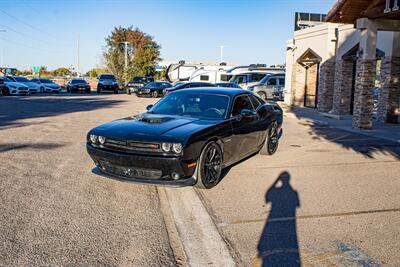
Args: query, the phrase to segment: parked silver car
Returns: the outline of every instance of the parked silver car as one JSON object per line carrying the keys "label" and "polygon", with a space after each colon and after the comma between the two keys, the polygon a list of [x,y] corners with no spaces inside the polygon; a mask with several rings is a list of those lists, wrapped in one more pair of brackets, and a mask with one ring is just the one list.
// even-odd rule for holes
{"label": "parked silver car", "polygon": [[270,74],[266,76],[257,84],[249,87],[247,89],[259,95],[262,99],[269,100],[283,100],[284,96],[283,89],[284,91],[285,83],[285,75],[283,74]]}

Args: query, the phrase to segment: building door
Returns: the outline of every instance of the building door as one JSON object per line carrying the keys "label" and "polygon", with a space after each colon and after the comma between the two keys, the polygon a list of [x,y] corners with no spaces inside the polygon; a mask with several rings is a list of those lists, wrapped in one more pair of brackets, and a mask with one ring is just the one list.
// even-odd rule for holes
{"label": "building door", "polygon": [[319,65],[320,64],[311,64],[313,65],[306,66],[305,75],[305,87],[304,102],[304,106],[307,107],[316,108],[317,104],[318,79]]}

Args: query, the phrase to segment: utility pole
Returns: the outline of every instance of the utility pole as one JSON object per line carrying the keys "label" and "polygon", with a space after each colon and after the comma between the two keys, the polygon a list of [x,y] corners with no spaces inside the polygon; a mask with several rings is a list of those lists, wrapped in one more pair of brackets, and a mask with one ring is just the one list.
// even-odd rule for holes
{"label": "utility pole", "polygon": [[220,46],[220,63],[223,62],[223,53],[224,45],[220,45],[219,48]]}
{"label": "utility pole", "polygon": [[[1,46],[1,56],[0,67],[4,67],[3,64],[4,64],[3,59],[4,61],[4,48],[5,47]],[[4,29],[0,29],[0,32],[6,32],[6,30]]]}
{"label": "utility pole", "polygon": [[78,32],[77,37],[77,75],[79,78],[80,74],[80,36]]}

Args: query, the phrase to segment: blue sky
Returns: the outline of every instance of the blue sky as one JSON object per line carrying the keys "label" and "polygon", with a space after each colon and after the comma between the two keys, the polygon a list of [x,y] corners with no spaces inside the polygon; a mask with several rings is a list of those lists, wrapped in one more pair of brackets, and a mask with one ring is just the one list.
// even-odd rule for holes
{"label": "blue sky", "polygon": [[275,64],[284,63],[285,53],[285,41],[293,35],[294,13],[298,11],[305,12],[326,13],[335,1],[331,0],[165,0],[16,0],[0,0],[0,29],[6,29],[6,32],[0,32],[0,65],[13,66],[20,68],[30,68],[35,65],[43,65],[51,69],[61,66],[68,67],[77,63],[77,36],[80,35],[80,63],[82,72],[99,65],[105,38],[115,26],[127,26],[132,25],[155,37],[156,41],[162,46],[161,53],[164,60],[172,61],[183,59],[187,61],[219,61],[219,45],[225,45],[223,60],[239,64],[258,63]]}

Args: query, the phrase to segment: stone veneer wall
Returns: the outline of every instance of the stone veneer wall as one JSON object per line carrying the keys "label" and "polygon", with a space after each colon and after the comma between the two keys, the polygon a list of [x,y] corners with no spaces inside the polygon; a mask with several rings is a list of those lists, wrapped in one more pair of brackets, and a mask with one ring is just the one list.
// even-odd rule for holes
{"label": "stone veneer wall", "polygon": [[372,89],[375,83],[376,71],[376,60],[359,59],[357,62],[356,81],[355,85],[354,108],[354,112],[353,117],[352,124],[353,128],[368,129],[372,127],[373,96]]}
{"label": "stone veneer wall", "polygon": [[396,123],[400,123],[400,57],[386,57],[382,59],[381,68],[381,92],[379,100],[378,118],[381,122]]}
{"label": "stone veneer wall", "polygon": [[350,111],[351,103],[351,98],[353,71],[353,61],[349,60],[337,60],[335,67],[334,90],[333,97],[332,114],[341,115],[346,115],[351,114],[351,109]]}
{"label": "stone veneer wall", "polygon": [[318,101],[317,105],[318,111],[323,112],[328,112],[332,109],[333,101],[334,88],[335,74],[335,59],[333,58],[323,62],[320,66],[319,82],[318,95]]}
{"label": "stone veneer wall", "polygon": [[305,73],[305,68],[297,62],[293,64],[292,70],[291,95],[292,100],[290,105],[294,106],[303,107],[304,105],[304,101]]}

